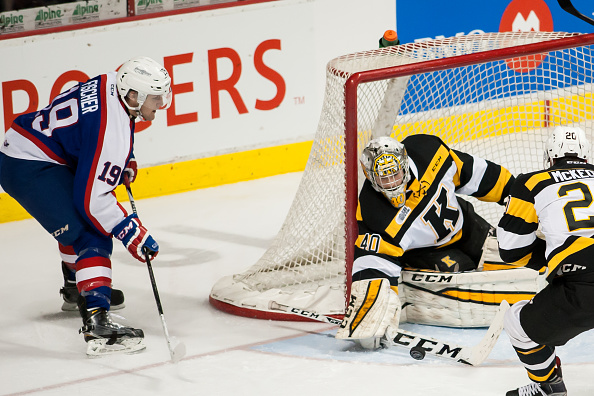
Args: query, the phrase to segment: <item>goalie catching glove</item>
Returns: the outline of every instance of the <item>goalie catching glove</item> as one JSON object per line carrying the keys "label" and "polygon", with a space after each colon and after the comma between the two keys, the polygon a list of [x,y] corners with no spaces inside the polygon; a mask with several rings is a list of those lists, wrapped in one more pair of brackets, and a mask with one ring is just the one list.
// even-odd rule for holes
{"label": "goalie catching glove", "polygon": [[398,327],[401,308],[400,301],[397,294],[391,289],[388,279],[372,279],[352,282],[350,302],[342,322],[336,334],[336,339],[343,339],[354,340],[367,349],[374,349],[380,347],[380,340],[384,335],[389,325]]}
{"label": "goalie catching glove", "polygon": [[138,260],[142,262],[146,262],[143,252],[143,248],[147,250],[147,254],[153,258],[157,256],[159,250],[159,246],[139,220],[136,214],[132,214],[127,217],[121,222],[113,228],[112,232],[115,238],[121,241],[131,254]]}

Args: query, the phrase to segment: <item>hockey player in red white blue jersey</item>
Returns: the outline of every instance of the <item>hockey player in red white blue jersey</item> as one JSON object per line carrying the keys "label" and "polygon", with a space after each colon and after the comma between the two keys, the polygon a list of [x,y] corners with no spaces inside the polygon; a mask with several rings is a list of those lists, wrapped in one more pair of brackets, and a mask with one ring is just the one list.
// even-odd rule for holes
{"label": "hockey player in red white blue jersey", "polygon": [[506,313],[504,327],[519,358],[525,367],[532,384],[507,392],[508,396],[529,395],[546,395],[563,396],[567,394],[555,348],[563,345],[581,333],[594,328],[594,263],[592,259],[594,253],[594,165],[588,163],[591,159],[591,145],[581,127],[555,127],[545,146],[545,170],[519,175],[511,190],[511,196],[504,215],[500,220],[497,233],[501,257],[507,262],[538,270],[544,267],[548,269],[547,278],[548,284],[529,301],[519,301]]}
{"label": "hockey player in red white blue jersey", "polygon": [[515,178],[507,169],[490,161],[449,148],[439,137],[425,134],[407,136],[402,142],[390,137],[381,137],[371,140],[363,150],[360,160],[366,179],[359,195],[359,203],[356,214],[359,235],[356,241],[352,277],[350,306],[336,337],[356,341],[366,348],[376,348],[388,325],[398,325],[401,303],[397,294],[398,281],[403,267],[444,272],[474,271],[479,264],[487,237],[494,233],[494,228],[475,212],[471,203],[457,196],[459,194],[475,197],[480,200],[502,205]]}
{"label": "hockey player in red white blue jersey", "polygon": [[64,253],[76,264],[75,273],[79,311],[83,322],[81,330],[87,343],[87,354],[94,355],[116,352],[130,352],[144,349],[144,331],[114,323],[109,313],[112,297],[112,274],[110,257],[113,249],[112,236],[121,241],[135,259],[144,262],[143,249],[154,258],[158,254],[159,246],[135,214],[128,215],[126,211],[117,201],[114,190],[122,181],[133,156],[135,119],[153,121],[157,110],[167,108],[171,100],[171,79],[162,65],[147,57],[138,57],[125,62],[118,71],[100,75],[77,85],[55,97],[50,105],[38,111],[21,115],[15,119],[0,148],[0,186],[12,197],[58,241]]}

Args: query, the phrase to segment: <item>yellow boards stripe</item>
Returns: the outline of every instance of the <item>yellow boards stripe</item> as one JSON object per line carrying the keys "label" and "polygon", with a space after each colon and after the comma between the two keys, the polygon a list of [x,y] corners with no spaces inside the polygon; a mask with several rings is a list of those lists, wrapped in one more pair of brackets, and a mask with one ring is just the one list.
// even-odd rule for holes
{"label": "yellow boards stripe", "polygon": [[366,293],[365,300],[357,312],[356,312],[352,322],[351,323],[350,334],[352,335],[355,330],[358,326],[363,320],[376,301],[378,296],[382,279],[377,279],[369,282],[368,287]]}
{"label": "yellow boards stripe", "polygon": [[[142,168],[138,169],[138,176],[132,186],[135,199],[140,199],[166,195],[260,178],[292,172],[304,171],[312,146],[313,141],[306,141],[277,146],[219,155],[215,156]],[[30,218],[29,214],[11,197],[6,193],[0,191],[0,223]],[[127,194],[123,186],[118,186],[115,191],[118,201],[128,201]]]}

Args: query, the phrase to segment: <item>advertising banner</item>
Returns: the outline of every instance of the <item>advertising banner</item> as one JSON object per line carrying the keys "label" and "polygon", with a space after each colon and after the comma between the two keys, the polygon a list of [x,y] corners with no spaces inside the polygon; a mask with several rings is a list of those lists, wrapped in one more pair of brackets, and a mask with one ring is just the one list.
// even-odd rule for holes
{"label": "advertising banner", "polygon": [[[594,27],[563,10],[556,0],[509,0],[478,3],[470,0],[457,0],[453,2],[445,2],[430,0],[424,0],[417,2],[397,1],[397,18],[399,38],[403,43],[412,42],[421,42],[449,37],[498,32],[560,31],[586,33],[594,32]],[[460,92],[464,92],[464,98],[451,97],[458,103],[477,103],[483,100],[481,92],[497,89],[502,97],[506,96],[511,92],[529,92],[543,90],[542,83],[543,78],[554,78],[556,70],[542,69],[540,60],[548,55],[536,55],[530,62],[519,57],[516,61],[501,61],[486,65],[476,65],[475,68],[484,68],[485,77],[484,81],[492,81],[484,87],[473,86],[469,87],[460,87]],[[500,80],[497,73],[506,73],[510,67],[517,73],[532,76],[519,88],[513,79],[505,79],[503,84],[494,87],[493,83]],[[573,5],[582,13],[591,18],[594,5],[591,1],[581,0],[572,0]],[[417,76],[412,76],[403,103],[402,113],[407,113],[408,98],[416,97],[415,93]],[[584,63],[577,62],[568,55],[560,53],[558,57],[565,58],[579,76],[585,74]],[[438,80],[448,73],[447,69],[421,77],[430,80]],[[432,110],[440,106],[447,106],[448,102],[437,104],[428,101],[421,107],[425,110]],[[576,82],[570,79],[558,84],[558,87],[571,86]],[[462,81],[465,70],[457,77]],[[411,108],[419,109],[419,105],[415,103]],[[433,23],[419,23],[422,19]],[[588,83],[594,82],[590,78],[584,80]],[[423,17],[412,18],[415,14]],[[585,59],[586,63],[592,59]]]}
{"label": "advertising banner", "polygon": [[[154,18],[84,29],[0,41],[1,52],[10,55],[10,62],[2,63],[0,77],[0,142],[16,115],[37,110],[47,105],[51,99],[77,82],[116,69],[125,61],[135,56],[144,55],[163,63],[173,78],[173,106],[160,113],[150,127],[145,123],[137,123],[135,145],[139,166],[151,166],[258,148],[311,140],[315,134],[323,100],[326,63],[334,57],[348,53],[377,48],[377,41],[385,29],[394,26],[395,6],[393,0],[370,0],[369,6],[356,12],[345,13],[344,9],[355,9],[359,0],[286,0]],[[377,14],[376,9],[385,9],[390,12]],[[338,9],[343,9],[340,19],[335,15]]]}
{"label": "advertising banner", "polygon": [[[446,2],[439,0],[420,0],[416,1],[397,1],[397,32],[402,43],[417,42],[440,38],[482,33],[506,31],[559,31],[589,33],[594,32],[594,27],[563,10],[557,0],[502,0],[478,2],[474,0],[458,0]],[[593,19],[594,3],[590,0],[572,0],[572,3],[579,12]]]}
{"label": "advertising banner", "polygon": [[174,10],[187,8],[190,7],[202,6],[233,2],[238,0],[135,0],[135,15],[140,15],[157,12]]}
{"label": "advertising banner", "polygon": [[33,8],[11,11],[0,13],[0,34],[16,33],[26,31],[34,31],[40,29],[50,28],[94,21],[125,17],[127,14],[127,2],[124,0],[90,0],[86,1],[79,1]]}

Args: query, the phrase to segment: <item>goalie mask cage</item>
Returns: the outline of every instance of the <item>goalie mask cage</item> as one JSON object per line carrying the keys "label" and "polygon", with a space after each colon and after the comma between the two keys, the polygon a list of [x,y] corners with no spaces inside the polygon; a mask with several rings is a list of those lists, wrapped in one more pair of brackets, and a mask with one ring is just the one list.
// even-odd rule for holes
{"label": "goalie mask cage", "polygon": [[[221,310],[238,315],[264,319],[285,320],[304,320],[297,316],[270,310],[271,301],[326,315],[343,315],[349,291],[354,245],[358,233],[356,219],[358,189],[363,179],[359,171],[358,156],[369,140],[379,136],[390,135],[400,140],[408,135],[422,133],[437,135],[451,147],[502,164],[515,175],[543,168],[543,146],[554,126],[569,125],[583,127],[592,142],[593,112],[593,53],[594,35],[553,32],[505,32],[467,36],[396,46],[338,57],[327,64],[324,104],[309,158],[294,200],[282,227],[271,246],[256,264],[242,273],[222,278],[214,286],[210,295],[211,304]],[[478,213],[495,226],[504,209],[500,206],[471,199]]]}

